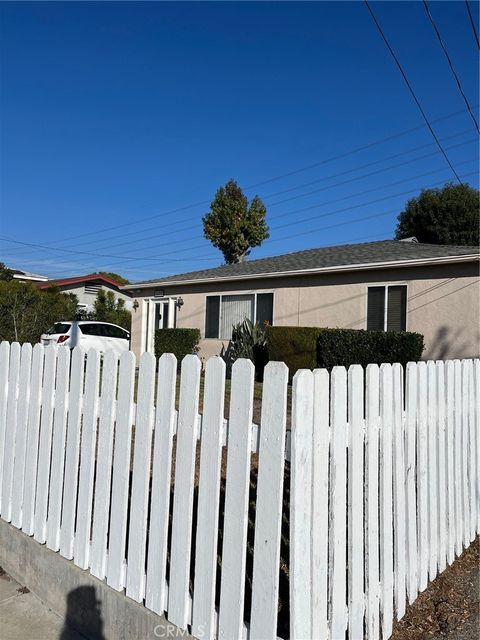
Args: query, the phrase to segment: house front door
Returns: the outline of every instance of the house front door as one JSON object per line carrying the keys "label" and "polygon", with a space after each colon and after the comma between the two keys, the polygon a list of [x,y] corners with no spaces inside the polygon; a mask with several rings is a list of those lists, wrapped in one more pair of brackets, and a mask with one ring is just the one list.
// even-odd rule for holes
{"label": "house front door", "polygon": [[146,350],[154,354],[154,340],[155,332],[160,329],[176,328],[176,301],[172,298],[163,298],[161,299],[152,299],[146,301],[146,318],[147,322],[146,333]]}

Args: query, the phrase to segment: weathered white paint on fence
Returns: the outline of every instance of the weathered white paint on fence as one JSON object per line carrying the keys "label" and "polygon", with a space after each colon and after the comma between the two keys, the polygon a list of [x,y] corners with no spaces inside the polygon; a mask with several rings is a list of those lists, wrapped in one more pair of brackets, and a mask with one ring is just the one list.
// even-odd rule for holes
{"label": "weathered white paint on fence", "polygon": [[112,479],[111,515],[109,531],[109,547],[107,567],[107,584],[118,591],[125,587],[125,552],[127,523],[131,449],[133,414],[133,399],[135,372],[135,355],[131,352],[124,352],[120,358],[118,384],[118,394]]}
{"label": "weathered white paint on fence", "polygon": [[192,622],[192,634],[197,637],[204,635],[209,638],[215,636],[215,594],[216,582],[219,509],[223,419],[224,411],[225,379],[226,368],[225,363],[220,357],[209,359],[206,365],[203,412],[200,465],[200,474],[198,496],[195,564]]}
{"label": "weathered white paint on fence", "polygon": [[407,364],[406,375],[406,395],[405,400],[406,408],[406,428],[405,441],[406,449],[405,462],[406,492],[406,533],[407,591],[409,604],[414,601],[418,593],[418,560],[417,537],[417,523],[416,468],[417,390],[418,383],[416,363],[411,362]]}
{"label": "weathered white paint on fence", "polygon": [[[33,354],[31,374],[29,410],[25,465],[25,475],[22,504],[22,530],[28,535],[33,535],[34,529],[34,513],[37,470],[38,451],[40,422],[40,417],[42,398],[42,382],[44,359],[44,345],[36,344],[33,350]],[[1,343],[0,352],[2,348],[2,345],[7,343]]]}
{"label": "weathered white paint on fence", "polygon": [[380,368],[380,414],[381,418],[380,435],[380,557],[381,597],[380,601],[381,607],[382,633],[383,638],[389,638],[392,632],[393,614],[393,584],[394,580],[393,565],[393,518],[392,509],[393,499],[392,476],[393,462],[392,455],[393,401],[392,368],[390,364],[382,364]]}
{"label": "weathered white paint on fence", "polygon": [[146,352],[140,358],[137,407],[132,478],[132,485],[130,505],[130,525],[128,542],[126,595],[140,603],[144,597],[144,583],[148,509],[152,437],[153,423],[153,403],[155,384],[155,374],[156,362],[153,354]]}
{"label": "weathered white paint on fence", "polygon": [[2,518],[9,522],[11,521],[14,460],[15,441],[17,428],[19,385],[21,346],[17,343],[13,343],[11,347],[10,361],[9,384],[7,400],[6,423],[4,446],[5,453],[3,463],[1,505],[1,512]]}
{"label": "weathered white paint on fence", "polygon": [[105,354],[103,362],[101,395],[99,408],[100,410],[98,432],[97,456],[94,499],[90,566],[92,575],[102,580],[104,579],[106,571],[107,540],[109,519],[113,445],[115,413],[117,388],[118,359],[115,353],[111,351]]}
{"label": "weathered white paint on fence", "polygon": [[66,441],[63,502],[62,509],[62,517],[60,533],[60,554],[68,559],[72,559],[74,551],[74,535],[78,479],[82,411],[83,407],[83,396],[85,361],[85,354],[82,348],[77,346],[73,351],[71,360],[69,406]]}
{"label": "weathered white paint on fence", "polygon": [[175,417],[175,405],[177,361],[173,354],[163,354],[159,361],[156,403],[156,415],[154,445],[154,455],[152,477],[152,489],[150,523],[150,533],[148,551],[148,561],[146,579],[146,606],[161,615],[166,609],[166,572],[169,517],[171,482],[172,448]]}
{"label": "weathered white paint on fence", "polygon": [[70,356],[70,349],[63,347],[59,349],[57,361],[57,373],[55,395],[55,406],[52,439],[52,454],[49,493],[47,527],[47,547],[55,551],[59,551],[59,541],[64,472],[66,423],[67,419],[68,403]]}
{"label": "weathered white paint on fence", "polygon": [[403,387],[404,373],[401,365],[397,363],[392,365],[393,403],[392,427],[393,431],[393,469],[394,541],[394,599],[397,619],[401,619],[405,613],[406,603],[406,524],[405,473],[405,458],[404,443],[405,437],[403,419]]}
{"label": "weathered white paint on fence", "polygon": [[10,356],[11,348],[8,342],[0,342],[0,466],[0,513],[1,509],[2,483],[4,463],[5,439],[5,435],[7,420],[7,414],[8,394],[10,371]]}
{"label": "weathered white paint on fence", "polygon": [[231,398],[230,402],[227,471],[225,494],[224,523],[222,555],[222,568],[218,636],[224,640],[240,640],[243,635],[245,577],[246,561],[246,549],[248,516],[252,423],[252,415],[254,380],[254,366],[250,361],[239,358],[232,367]]}
{"label": "weathered white paint on fence", "polygon": [[346,604],[346,572],[347,558],[346,554],[347,476],[347,379],[345,367],[333,367],[331,375],[331,415],[332,439],[330,473],[330,519],[329,544],[330,598],[331,638],[342,638],[347,627]]}
{"label": "weathered white paint on fence", "polygon": [[97,434],[98,404],[100,365],[100,354],[92,349],[90,349],[87,356],[87,364],[82,431],[81,450],[76,527],[74,546],[74,563],[82,569],[88,568],[90,557],[90,539],[93,499],[93,490],[95,463],[95,454]]}
{"label": "weathered white paint on fence", "polygon": [[32,346],[28,343],[23,343],[21,351],[21,356],[19,382],[19,396],[23,399],[18,404],[17,427],[16,433],[12,483],[12,516],[11,520],[13,525],[20,529],[22,521],[22,509],[24,482],[26,449],[27,441],[28,418],[30,398],[30,389],[32,354]]}
{"label": "weathered white paint on fence", "polygon": [[191,551],[194,483],[196,443],[196,433],[201,363],[196,355],[188,355],[182,360],[176,452],[175,477],[175,487],[172,522],[172,539],[168,606],[169,620],[182,629],[186,628],[188,621],[188,604]]}
{"label": "weathered white paint on fence", "polygon": [[366,466],[365,479],[366,553],[366,622],[365,629],[368,640],[379,638],[379,613],[380,591],[379,556],[379,518],[378,507],[379,485],[378,475],[379,471],[379,413],[380,409],[379,400],[379,369],[377,365],[369,364],[366,370],[366,399],[365,403],[366,433]]}
{"label": "weathered white paint on fence", "polygon": [[40,429],[38,459],[37,479],[35,501],[34,530],[34,539],[41,543],[46,543],[46,526],[51,453],[51,441],[54,404],[54,396],[57,356],[57,350],[56,346],[50,346],[45,351],[42,397],[42,405]]}
{"label": "weathered white paint on fence", "polygon": [[312,510],[312,522],[317,524],[312,529],[312,575],[311,579],[312,589],[311,601],[312,615],[312,627],[320,638],[328,637],[328,517],[327,519],[329,496],[328,490],[330,447],[330,400],[329,375],[327,369],[318,369],[313,372],[314,383],[313,398],[314,403],[313,412],[313,433]]}
{"label": "weathered white paint on fence", "polygon": [[427,369],[425,361],[417,364],[418,381],[417,402],[417,510],[418,536],[418,552],[419,556],[418,573],[418,587],[421,592],[428,586],[428,560],[429,556],[428,543],[428,516],[429,512],[428,503],[428,435],[427,412]]}
{"label": "weathered white paint on fence", "polygon": [[[254,369],[249,361],[236,361],[230,393],[230,420],[224,420],[225,364],[217,358],[207,364],[202,417],[197,413],[201,363],[191,355],[183,363],[177,437],[175,485],[170,481],[175,427],[176,359],[164,354],[159,363],[156,403],[154,399],[156,361],[150,353],[141,358],[137,410],[134,402],[135,358],[130,352],[121,356],[117,382],[117,358],[112,354],[88,356],[86,373],[84,353],[75,348],[69,368],[69,350],[34,347],[0,344],[0,441],[1,517],[71,559],[118,590],[127,587],[127,594],[159,613],[200,638],[274,640],[277,634],[280,556],[285,459],[290,460],[290,637],[294,640],[317,637],[379,639],[390,635],[394,617],[402,617],[405,607],[437,572],[449,565],[479,531],[479,447],[480,361],[409,363],[406,374],[405,408],[403,412],[403,373],[401,365],[369,365],[364,386],[361,367],[345,368],[298,372],[294,378],[291,443],[285,432],[287,373],[285,365],[270,363],[265,370],[261,425],[252,425]],[[247,528],[251,507],[254,511],[253,573],[247,572]],[[223,531],[221,525],[222,455],[228,460]],[[250,624],[244,622],[245,580],[252,585]],[[130,475],[132,426],[136,425],[132,479]],[[217,559],[218,536],[224,534],[221,567]],[[256,473],[256,505],[248,502]],[[196,446],[200,445],[200,468],[195,467]],[[254,474],[250,470],[252,452],[257,451]],[[198,504],[193,501],[196,479],[199,493]],[[173,524],[170,532],[171,494],[173,498]],[[166,569],[168,553],[171,560],[168,582]],[[192,586],[190,566],[196,567]],[[220,589],[219,611],[214,607]]]}
{"label": "weathered white paint on fence", "polygon": [[283,493],[287,401],[288,369],[284,363],[271,362],[265,367],[262,400],[262,407],[257,485],[253,575],[252,580],[252,603],[250,623],[250,640],[276,640],[279,586],[279,573]]}
{"label": "weathered white paint on fence", "polygon": [[298,370],[293,379],[292,413],[291,468],[290,503],[290,566],[291,570],[289,583],[290,593],[290,638],[310,638],[312,634],[312,617],[311,613],[312,591],[311,571],[312,571],[312,484],[313,463],[312,456],[314,405],[313,397],[314,381],[312,371]]}
{"label": "weathered white paint on fence", "polygon": [[348,371],[348,415],[349,429],[348,452],[348,591],[349,634],[353,638],[359,638],[363,636],[364,617],[364,486],[364,391],[363,368],[359,365],[352,365]]}

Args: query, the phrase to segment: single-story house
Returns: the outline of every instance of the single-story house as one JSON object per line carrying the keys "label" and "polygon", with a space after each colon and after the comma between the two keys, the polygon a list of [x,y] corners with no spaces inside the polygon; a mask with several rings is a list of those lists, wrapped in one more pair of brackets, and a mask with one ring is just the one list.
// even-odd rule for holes
{"label": "single-story house", "polygon": [[38,288],[45,289],[54,286],[59,288],[62,293],[71,293],[76,295],[78,299],[78,308],[87,310],[92,312],[97,293],[101,290],[114,292],[116,301],[120,299],[125,301],[125,307],[131,311],[132,305],[132,300],[128,291],[121,290],[120,284],[111,278],[101,274],[89,274],[87,275],[53,280],[40,284]]}
{"label": "single-story house", "polygon": [[438,359],[476,357],[480,356],[480,305],[479,248],[475,247],[422,244],[412,238],[400,241],[390,240],[313,249],[140,282],[122,287],[134,296],[132,327],[132,348],[138,357],[145,351],[153,351],[155,330],[170,327],[197,328],[201,331],[200,356],[205,357],[224,354],[231,336],[232,326],[247,317],[256,322],[287,326],[335,327],[374,330],[407,330],[423,333],[425,341],[424,359]]}

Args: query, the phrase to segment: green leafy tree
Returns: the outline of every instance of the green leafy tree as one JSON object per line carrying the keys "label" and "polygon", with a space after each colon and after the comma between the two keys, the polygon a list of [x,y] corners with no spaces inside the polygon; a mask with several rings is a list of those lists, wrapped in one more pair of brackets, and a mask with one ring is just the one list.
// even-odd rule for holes
{"label": "green leafy tree", "polygon": [[10,269],[2,262],[0,262],[0,281],[9,281],[13,279],[14,271]]}
{"label": "green leafy tree", "polygon": [[9,281],[0,281],[0,340],[17,341],[21,343],[28,342],[34,343],[38,341],[41,334],[57,321],[66,320],[72,320],[75,316],[78,300],[74,294],[63,294],[53,287],[46,290],[40,290],[33,284],[29,282],[19,282],[14,279]]}
{"label": "green leafy tree", "polygon": [[445,244],[475,246],[479,245],[479,229],[480,225],[479,212],[479,191],[467,184],[458,185],[449,183],[442,188],[422,190],[419,196],[409,200],[404,209],[398,217],[398,225],[396,231],[396,239],[400,239],[414,236],[421,242],[436,244]]}
{"label": "green leafy tree", "polygon": [[96,272],[97,274],[105,276],[110,278],[114,280],[119,284],[121,285],[125,284],[129,284],[130,281],[122,276],[114,272]]}
{"label": "green leafy tree", "polygon": [[109,291],[99,290],[94,303],[94,309],[91,314],[90,318],[98,321],[116,324],[130,331],[131,323],[131,312],[125,308],[125,303],[123,299],[116,300],[115,295],[113,291]]}
{"label": "green leafy tree", "polygon": [[223,253],[226,264],[232,264],[240,262],[250,253],[250,249],[258,246],[269,237],[269,231],[266,222],[266,209],[260,198],[256,196],[248,204],[248,199],[234,180],[230,180],[225,186],[219,188],[210,206],[210,211],[203,218],[204,237],[212,242]]}

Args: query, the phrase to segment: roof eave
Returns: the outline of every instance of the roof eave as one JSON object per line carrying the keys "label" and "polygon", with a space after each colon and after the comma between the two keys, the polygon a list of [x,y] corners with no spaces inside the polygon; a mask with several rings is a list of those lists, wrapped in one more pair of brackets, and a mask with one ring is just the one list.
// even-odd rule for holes
{"label": "roof eave", "polygon": [[130,291],[153,288],[159,286],[186,285],[216,282],[223,282],[243,280],[274,278],[289,276],[299,276],[325,273],[370,270],[382,268],[387,269],[389,268],[423,266],[450,263],[456,263],[474,261],[478,261],[480,258],[479,254],[465,254],[458,256],[449,256],[429,258],[425,258],[358,264],[352,264],[336,266],[274,272],[246,274],[234,276],[220,276],[204,278],[196,278],[188,280],[161,280],[152,282],[127,285],[122,285],[120,289]]}

